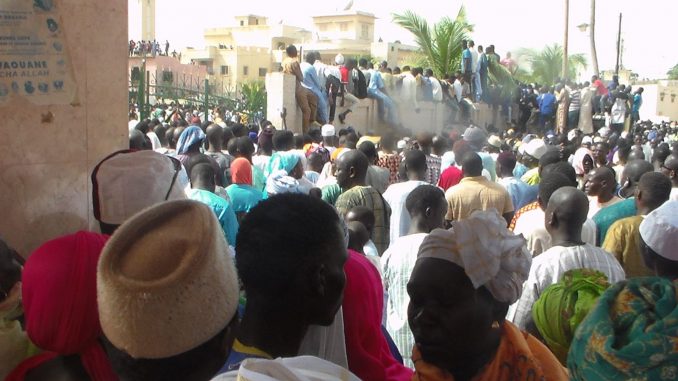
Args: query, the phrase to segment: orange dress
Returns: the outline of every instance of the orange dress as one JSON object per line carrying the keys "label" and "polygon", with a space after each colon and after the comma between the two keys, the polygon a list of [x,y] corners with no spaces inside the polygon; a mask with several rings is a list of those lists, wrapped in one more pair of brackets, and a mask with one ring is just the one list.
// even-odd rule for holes
{"label": "orange dress", "polygon": [[[477,381],[521,381],[525,380],[562,381],[570,380],[567,371],[545,345],[531,335],[519,330],[515,325],[506,321],[503,325],[501,341],[494,359],[481,370],[472,380]],[[419,350],[415,345],[412,356],[415,367],[415,373],[411,381],[454,381],[454,376],[447,371],[425,362],[421,357]]]}

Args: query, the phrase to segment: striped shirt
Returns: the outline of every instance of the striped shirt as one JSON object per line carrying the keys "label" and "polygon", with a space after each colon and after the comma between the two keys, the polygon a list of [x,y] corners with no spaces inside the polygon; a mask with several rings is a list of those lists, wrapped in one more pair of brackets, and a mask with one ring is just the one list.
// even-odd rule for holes
{"label": "striped shirt", "polygon": [[581,107],[581,94],[580,90],[574,90],[570,92],[570,97],[569,112],[579,111]]}
{"label": "striped shirt", "polygon": [[520,328],[525,329],[532,324],[532,306],[547,287],[560,281],[565,272],[574,269],[590,269],[599,271],[606,275],[611,285],[625,279],[625,273],[621,265],[613,255],[597,247],[587,244],[576,246],[567,247],[561,246],[554,246],[533,259],[528,278],[524,284],[521,298],[509,308],[507,318]]}

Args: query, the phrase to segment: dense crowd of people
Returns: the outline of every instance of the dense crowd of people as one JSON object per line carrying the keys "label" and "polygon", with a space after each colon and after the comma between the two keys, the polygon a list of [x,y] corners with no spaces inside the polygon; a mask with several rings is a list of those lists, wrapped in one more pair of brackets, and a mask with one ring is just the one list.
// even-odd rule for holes
{"label": "dense crowd of people", "polygon": [[[609,125],[585,130],[566,123],[534,133],[512,128],[499,132],[468,124],[436,133],[361,135],[353,128],[305,119],[302,134],[276,127],[266,120],[251,125],[217,107],[208,116],[191,107],[158,107],[150,118],[139,121],[130,115],[129,148],[103,158],[92,170],[92,209],[101,232],[78,231],[46,242],[31,253],[17,253],[0,240],[0,378],[8,380],[416,380],[602,380],[625,379],[669,380],[678,378],[678,127],[675,122],[655,124],[625,113],[619,124],[614,107],[631,99],[621,87],[596,101],[603,110],[614,96]],[[337,59],[337,66],[324,69],[338,76],[319,88],[345,87],[344,71],[374,85],[365,93],[383,101],[385,120],[398,118],[382,89],[389,68],[362,72],[365,63]],[[283,68],[297,75],[297,100],[326,110],[316,113],[332,121],[333,101],[310,88],[318,57],[311,51],[304,65],[288,60]],[[418,69],[409,72],[415,84]]]}
{"label": "dense crowd of people", "polygon": [[167,56],[171,55],[176,58],[177,56],[176,50],[170,53],[170,44],[167,39],[163,44],[159,41],[154,39],[153,41],[147,40],[140,40],[136,41],[131,39],[128,44],[128,54],[130,57],[139,56],[139,57],[152,56],[153,57],[162,55]]}

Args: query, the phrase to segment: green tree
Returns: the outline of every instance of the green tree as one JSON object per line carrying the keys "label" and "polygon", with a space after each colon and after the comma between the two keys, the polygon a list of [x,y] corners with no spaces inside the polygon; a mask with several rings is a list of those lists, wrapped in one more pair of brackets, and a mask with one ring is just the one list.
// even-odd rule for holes
{"label": "green tree", "polygon": [[242,111],[248,113],[254,113],[260,111],[266,113],[267,97],[264,81],[250,81],[242,84],[240,93],[243,101]]}
{"label": "green tree", "polygon": [[677,64],[667,72],[668,79],[671,80],[678,80],[678,64]]}
{"label": "green tree", "polygon": [[[563,48],[558,44],[546,45],[542,50],[526,49],[519,50],[517,55],[519,59],[529,64],[530,69],[525,76],[525,72],[520,72],[518,76],[519,80],[527,80],[545,85],[554,85],[561,76],[561,72],[563,64]],[[569,55],[568,64],[568,70],[570,79],[576,77],[577,69],[587,67],[586,57],[582,54]]]}
{"label": "green tree", "polygon": [[461,67],[462,41],[469,39],[469,35],[473,30],[473,25],[468,23],[465,7],[461,6],[455,19],[445,17],[431,27],[426,19],[409,10],[399,14],[392,14],[393,22],[412,33],[415,38],[415,42],[420,48],[424,59],[418,61],[424,63],[431,68],[437,76],[441,77],[446,74],[452,74]]}

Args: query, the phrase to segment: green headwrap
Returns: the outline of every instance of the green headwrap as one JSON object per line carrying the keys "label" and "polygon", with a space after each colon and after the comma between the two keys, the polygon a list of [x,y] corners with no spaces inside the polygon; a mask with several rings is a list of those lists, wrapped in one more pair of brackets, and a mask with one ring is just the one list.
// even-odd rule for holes
{"label": "green headwrap", "polygon": [[575,269],[565,273],[560,282],[553,284],[547,288],[533,306],[532,313],[533,319],[537,328],[551,350],[561,362],[565,364],[568,351],[576,329],[589,312],[600,296],[609,286],[607,278],[604,274],[598,271],[586,269]]}
{"label": "green headwrap", "polygon": [[600,381],[605,380],[678,380],[678,281],[657,277],[635,278],[613,285],[600,297],[599,301],[579,327],[572,342],[567,363],[572,380]]}

